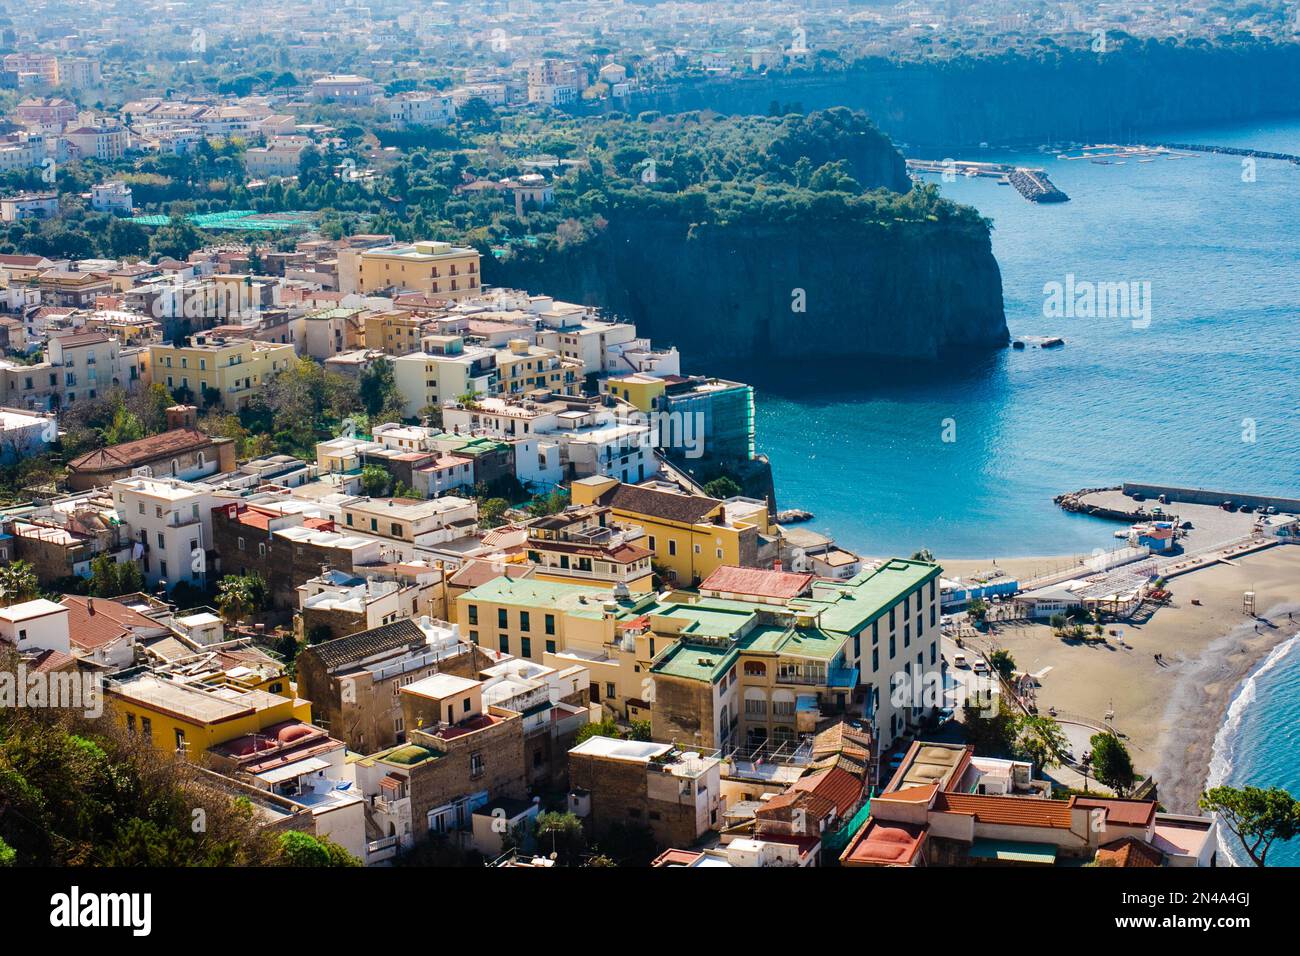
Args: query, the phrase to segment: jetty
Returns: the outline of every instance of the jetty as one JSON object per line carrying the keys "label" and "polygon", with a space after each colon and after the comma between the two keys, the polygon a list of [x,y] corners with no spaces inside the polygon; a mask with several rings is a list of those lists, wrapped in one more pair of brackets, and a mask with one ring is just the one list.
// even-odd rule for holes
{"label": "jetty", "polygon": [[1052,183],[1043,169],[980,161],[932,160],[906,159],[907,170],[915,178],[924,173],[935,173],[953,176],[996,178],[1001,184],[1011,185],[1025,198],[1034,203],[1051,203],[1068,201],[1069,197]]}
{"label": "jetty", "polygon": [[1267,151],[1254,149],[1212,145],[1188,144],[1157,144],[1159,148],[1170,150],[1177,150],[1191,152],[1214,153],[1226,155],[1248,157],[1289,162],[1296,165],[1300,165],[1300,155]]}

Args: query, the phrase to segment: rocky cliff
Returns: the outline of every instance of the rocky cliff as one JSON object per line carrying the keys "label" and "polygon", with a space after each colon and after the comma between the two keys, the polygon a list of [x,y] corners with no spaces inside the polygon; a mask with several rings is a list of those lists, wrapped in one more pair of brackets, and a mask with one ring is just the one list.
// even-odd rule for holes
{"label": "rocky cliff", "polygon": [[758,76],[734,79],[687,80],[624,106],[633,110],[652,109],[667,111],[709,109],[731,114],[763,114],[774,104],[810,110],[838,104],[863,111],[895,141],[919,146],[972,147],[980,144],[1137,140],[1162,128],[1230,122],[1259,117],[1300,114],[1300,45],[1253,42],[1237,45],[1132,40],[1104,54],[1051,48],[1034,55],[969,56],[921,61],[864,60],[841,72]]}
{"label": "rocky cliff", "polygon": [[1007,343],[1000,274],[984,223],[923,221],[882,225],[811,218],[787,223],[738,224],[635,218],[611,213],[607,226],[585,243],[533,259],[521,258],[485,266],[485,281],[547,291],[563,299],[598,305],[634,323],[658,343],[677,345],[695,370],[705,360],[750,361],[876,356],[935,359],[958,350],[997,348]]}

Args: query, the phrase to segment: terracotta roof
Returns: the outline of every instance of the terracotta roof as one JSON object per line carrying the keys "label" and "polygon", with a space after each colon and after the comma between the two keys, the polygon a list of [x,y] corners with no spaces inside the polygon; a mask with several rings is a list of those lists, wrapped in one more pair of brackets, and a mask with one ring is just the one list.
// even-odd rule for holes
{"label": "terracotta roof", "polygon": [[34,658],[34,671],[41,673],[59,672],[70,669],[70,665],[75,665],[76,658],[56,650],[48,649],[43,651]]}
{"label": "terracotta roof", "polygon": [[73,471],[85,473],[116,471],[134,467],[163,458],[201,449],[213,445],[213,438],[193,428],[180,428],[137,440],[95,450],[72,460],[67,467]]}
{"label": "terracotta roof", "polygon": [[699,591],[716,591],[790,600],[804,593],[810,586],[814,576],[809,573],[799,573],[748,567],[720,566],[699,585]]}
{"label": "terracotta roof", "polygon": [[1155,868],[1164,866],[1164,854],[1158,849],[1134,837],[1129,836],[1105,845],[1097,851],[1094,863],[1099,866],[1113,866],[1131,868]]}
{"label": "terracotta roof", "polygon": [[537,566],[495,562],[487,560],[474,559],[469,561],[448,579],[450,584],[471,589],[478,587],[504,575],[512,579],[527,577],[533,573]]}
{"label": "terracotta roof", "polygon": [[1074,796],[1069,805],[1090,809],[1105,809],[1107,823],[1115,825],[1145,827],[1153,821],[1156,810],[1156,802],[1149,800],[1131,800],[1108,798]]}
{"label": "terracotta roof", "polygon": [[90,598],[74,595],[65,595],[61,602],[68,610],[70,641],[78,647],[87,650],[94,650],[130,635],[134,628],[158,629],[161,625],[155,621],[126,606],[107,598]]}
{"label": "terracotta roof", "polygon": [[838,815],[842,817],[848,814],[860,801],[863,789],[863,780],[838,766],[819,773],[804,776],[791,785],[791,790],[801,790],[814,793],[829,800],[835,805]]}
{"label": "terracotta roof", "polygon": [[698,523],[707,515],[723,503],[719,500],[707,497],[672,493],[620,483],[601,495],[599,503],[627,512],[688,524]]}
{"label": "terracotta roof", "polygon": [[886,821],[871,818],[851,843],[841,858],[841,862],[848,864],[908,866],[913,865],[925,842],[928,828],[924,825]]}
{"label": "terracotta roof", "polygon": [[109,337],[100,332],[73,332],[75,333],[54,334],[49,337],[56,340],[64,347],[75,347],[105,343],[109,341]]}
{"label": "terracotta roof", "polygon": [[33,267],[49,260],[42,256],[7,254],[0,254],[0,266]]}
{"label": "terracotta roof", "polygon": [[940,792],[932,809],[938,811],[973,816],[979,823],[1069,829],[1072,821],[1071,804],[1061,801],[1034,797],[961,794]]}

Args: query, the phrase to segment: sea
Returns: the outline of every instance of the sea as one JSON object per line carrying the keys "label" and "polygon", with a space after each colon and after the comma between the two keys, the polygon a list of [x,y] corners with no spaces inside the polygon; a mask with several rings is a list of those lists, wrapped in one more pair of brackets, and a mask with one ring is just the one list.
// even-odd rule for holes
{"label": "sea", "polygon": [[[826,363],[791,374],[789,368],[755,372],[758,448],[771,458],[779,505],[814,511],[811,527],[866,555],[908,555],[923,548],[949,558],[1060,555],[1113,546],[1115,524],[1061,511],[1052,501],[1061,492],[1138,480],[1253,493],[1300,494],[1300,165],[1217,154],[1105,163],[1057,159],[1054,147],[1048,151],[987,149],[951,157],[1041,166],[1071,201],[1038,206],[991,179],[930,177],[949,198],[973,206],[993,221],[992,247],[1001,268],[1008,325],[1012,336],[1061,336],[1064,348],[1007,350],[927,368],[903,362],[867,371]],[[1216,740],[1210,782],[1284,787],[1300,797],[1300,637],[1281,643],[1240,686]],[[1149,293],[1149,318],[1050,316],[1044,307],[1053,283],[1066,284],[1072,281],[1136,283]],[[1168,130],[1149,141],[1223,145],[1300,155],[1300,120],[1287,119],[1229,127]],[[1269,865],[1300,865],[1300,839],[1273,848]],[[1220,842],[1230,857],[1249,863],[1228,836]]]}
{"label": "sea", "polygon": [[[1040,166],[1071,201],[1036,205],[994,179],[930,176],[946,196],[976,208],[993,222],[992,245],[1002,273],[1006,316],[1011,336],[1061,336],[1064,348],[1007,349],[933,365],[899,361],[873,368],[824,362],[743,370],[756,389],[757,447],[771,459],[779,505],[813,511],[812,528],[865,555],[909,554],[923,548],[948,559],[1081,554],[1113,545],[1114,524],[1061,511],[1052,498],[1062,492],[1139,480],[1254,493],[1300,494],[1300,165],[1261,159],[1244,168],[1240,157],[1217,154],[1104,164],[1056,159],[1056,147],[1045,152],[980,149],[951,157]],[[1300,154],[1300,119],[1221,128],[1164,131],[1152,141],[1226,145]],[[1145,316],[1048,316],[1051,284],[1077,288],[1083,282],[1128,283]]]}

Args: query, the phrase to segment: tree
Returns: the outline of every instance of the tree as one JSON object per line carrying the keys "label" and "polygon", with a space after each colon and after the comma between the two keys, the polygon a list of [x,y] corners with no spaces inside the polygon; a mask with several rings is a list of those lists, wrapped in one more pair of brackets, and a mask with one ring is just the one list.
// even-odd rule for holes
{"label": "tree", "polygon": [[238,621],[243,617],[261,610],[265,607],[268,597],[266,582],[256,574],[248,575],[228,575],[222,578],[217,588],[216,605],[228,621]]}
{"label": "tree", "polygon": [[732,478],[724,475],[707,482],[703,487],[705,494],[712,498],[725,500],[742,494],[744,489]]}
{"label": "tree", "polygon": [[364,465],[361,474],[361,482],[363,493],[372,498],[382,497],[388,493],[390,482],[390,475],[385,469],[376,465]]}
{"label": "tree", "polygon": [[1109,787],[1122,797],[1126,796],[1135,782],[1135,775],[1131,759],[1126,747],[1115,735],[1108,733],[1099,733],[1091,737],[1090,742],[1095,777],[1102,784]]}
{"label": "tree", "polygon": [[509,503],[505,498],[494,497],[481,501],[479,507],[479,520],[481,525],[486,528],[493,528],[503,523],[505,511],[509,508]]}
{"label": "tree", "polygon": [[359,377],[358,391],[362,407],[372,421],[392,415],[400,419],[403,402],[401,394],[397,387],[391,362],[384,358],[370,363],[361,373]]}
{"label": "tree", "polygon": [[1014,675],[1016,664],[1010,652],[1004,649],[998,649],[989,655],[989,662],[993,669],[1001,675],[1004,680],[1010,681]]}
{"label": "tree", "polygon": [[290,831],[280,835],[279,844],[284,865],[296,867],[356,867],[361,865],[360,861],[347,852],[344,848],[326,838],[318,838],[299,831]]}
{"label": "tree", "polygon": [[16,560],[0,569],[0,606],[6,607],[36,599],[40,594],[39,582],[34,569],[31,564],[24,560]]}
{"label": "tree", "polygon": [[539,849],[554,852],[562,865],[570,865],[585,846],[585,837],[581,821],[575,814],[564,812],[543,812],[537,816],[537,837]]}
{"label": "tree", "polygon": [[1300,833],[1300,802],[1286,790],[1274,787],[1267,790],[1249,786],[1241,788],[1220,785],[1203,793],[1199,801],[1200,808],[1218,814],[1219,818],[1237,838],[1256,866],[1263,867],[1272,844],[1277,840],[1288,841]]}
{"label": "tree", "polygon": [[1069,746],[1068,740],[1058,722],[1054,718],[1038,715],[1025,715],[1018,720],[1012,751],[1022,759],[1030,760],[1041,769],[1060,766],[1061,755],[1067,751]]}
{"label": "tree", "polygon": [[637,741],[648,741],[652,740],[652,726],[649,720],[644,721],[632,720],[630,724],[629,739]]}
{"label": "tree", "polygon": [[600,721],[589,722],[580,727],[575,736],[574,745],[578,745],[595,736],[613,737],[617,738],[623,736],[613,718],[606,718]]}
{"label": "tree", "polygon": [[140,420],[122,403],[117,407],[111,424],[103,432],[105,443],[110,446],[132,441],[142,438],[146,434]]}
{"label": "tree", "polygon": [[969,618],[976,623],[982,623],[986,618],[989,608],[987,603],[981,598],[975,598],[968,604],[967,611]]}
{"label": "tree", "polygon": [[138,565],[134,561],[118,562],[110,555],[102,554],[93,559],[91,565],[91,574],[88,589],[92,596],[109,598],[141,591],[145,585],[144,577]]}
{"label": "tree", "polygon": [[974,746],[976,753],[985,756],[1004,756],[1012,751],[1016,730],[1016,720],[1014,712],[999,694],[990,700],[997,707],[993,713],[987,713],[988,707],[974,702],[964,704],[962,721],[968,742]]}

